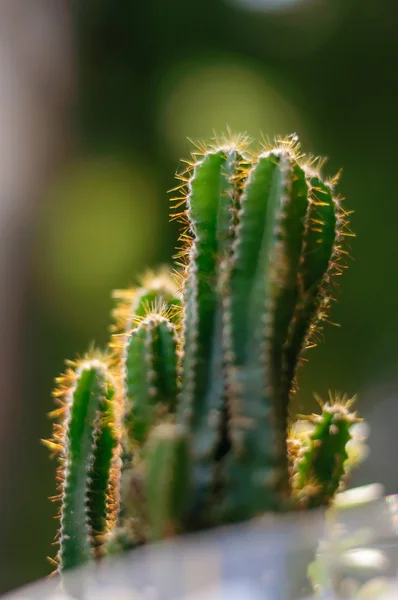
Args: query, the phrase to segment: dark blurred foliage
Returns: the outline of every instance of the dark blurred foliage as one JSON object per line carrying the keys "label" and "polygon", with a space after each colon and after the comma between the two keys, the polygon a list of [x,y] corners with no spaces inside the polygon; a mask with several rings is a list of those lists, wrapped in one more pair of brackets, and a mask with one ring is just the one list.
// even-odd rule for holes
{"label": "dark blurred foliage", "polygon": [[392,1],[342,0],[298,2],[278,11],[257,10],[247,10],[244,0],[137,1],[129,0],[87,0],[73,4],[76,40],[77,94],[73,106],[76,147],[72,158],[38,208],[31,240],[24,336],[20,372],[23,388],[23,412],[16,417],[13,438],[18,450],[10,453],[12,481],[3,514],[1,591],[48,573],[46,559],[55,530],[55,508],[46,498],[54,492],[54,465],[38,440],[49,435],[50,427],[46,414],[52,407],[50,395],[54,377],[63,369],[63,359],[85,351],[91,338],[99,344],[107,343],[111,288],[129,285],[144,268],[170,260],[176,244],[177,226],[168,223],[167,189],[172,188],[179,158],[191,148],[183,136],[208,138],[213,129],[247,128],[250,135],[299,133],[305,150],[330,157],[324,170],[331,175],[344,166],[340,189],[352,211],[352,228],[356,233],[349,268],[336,290],[338,300],[330,319],[343,327],[326,326],[324,344],[308,353],[309,362],[302,371],[296,407],[301,411],[314,409],[313,390],[325,396],[329,388],[359,394],[359,406],[376,428],[370,437],[371,459],[361,469],[355,482],[381,481],[389,492],[398,491],[396,461],[390,459],[398,450],[395,367],[398,362],[398,324],[397,243],[398,204],[396,200],[398,88],[396,84],[398,3]]}

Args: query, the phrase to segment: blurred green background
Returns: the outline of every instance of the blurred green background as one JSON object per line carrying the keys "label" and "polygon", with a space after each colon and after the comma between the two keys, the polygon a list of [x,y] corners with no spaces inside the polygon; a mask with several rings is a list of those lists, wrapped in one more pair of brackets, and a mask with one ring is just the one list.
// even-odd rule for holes
{"label": "blurred green background", "polygon": [[0,592],[48,574],[51,568],[44,557],[55,554],[49,543],[54,537],[56,508],[46,498],[54,493],[54,467],[39,439],[50,435],[51,391],[54,377],[63,370],[63,359],[85,351],[91,339],[102,345],[107,341],[112,288],[129,286],[145,268],[170,261],[177,243],[177,225],[168,222],[168,190],[174,186],[174,174],[192,147],[186,139],[206,139],[229,128],[254,136],[297,133],[306,151],[330,157],[324,172],[331,174],[344,167],[340,188],[349,209],[353,209],[352,228],[356,233],[348,272],[342,277],[331,319],[343,327],[326,326],[325,343],[308,354],[309,362],[301,373],[297,407],[301,411],[314,409],[313,390],[324,396],[331,389],[360,394],[358,403],[371,425],[371,455],[352,483],[381,481],[389,492],[398,491],[397,449],[398,402],[396,368],[398,364],[398,276],[398,219],[397,182],[398,87],[396,83],[398,3],[392,1],[342,0],[149,0],[87,0],[68,4],[72,19],[71,35],[76,73],[75,93],[68,108],[73,140],[72,148],[39,198],[24,246],[27,267],[24,273],[21,345],[18,349],[19,390],[0,401],[11,405],[9,429],[0,482],[2,492]]}

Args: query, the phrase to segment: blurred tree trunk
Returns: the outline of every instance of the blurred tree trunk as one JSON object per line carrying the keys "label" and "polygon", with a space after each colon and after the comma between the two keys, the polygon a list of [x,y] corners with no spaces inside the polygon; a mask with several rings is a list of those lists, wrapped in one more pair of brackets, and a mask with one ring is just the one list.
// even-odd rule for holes
{"label": "blurred tree trunk", "polygon": [[[0,496],[0,540],[11,515],[18,490],[18,480],[29,467],[29,459],[24,455],[27,449],[18,443],[23,433],[22,423],[27,411],[36,409],[29,405],[29,399],[21,398],[21,384],[24,376],[21,370],[22,350],[24,342],[25,314],[25,293],[28,282],[29,249],[30,233],[36,207],[48,184],[67,154],[70,141],[69,137],[70,108],[74,85],[71,27],[68,2],[63,0],[1,0],[0,6],[0,282],[0,484],[2,492]],[[7,569],[7,561],[1,560],[1,567]],[[2,549],[7,557],[7,549],[3,542]]]}

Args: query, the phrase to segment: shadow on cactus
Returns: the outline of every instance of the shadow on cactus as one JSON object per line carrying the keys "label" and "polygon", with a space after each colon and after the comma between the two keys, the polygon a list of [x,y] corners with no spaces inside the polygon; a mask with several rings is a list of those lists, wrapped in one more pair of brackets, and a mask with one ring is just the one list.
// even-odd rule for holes
{"label": "shadow on cactus", "polygon": [[333,277],[343,271],[342,259],[347,253],[342,243],[349,232],[346,214],[335,191],[336,179],[323,179],[320,173],[321,161],[304,156],[295,137],[284,138],[253,153],[245,136],[231,137],[198,147],[179,178],[178,197],[174,199],[173,217],[182,221],[181,247],[173,274],[162,269],[145,277],[140,288],[114,292],[116,303],[112,338],[107,353],[93,351],[70,365],[67,373],[57,381],[54,438],[46,443],[60,460],[57,478],[60,504],[57,567],[61,571],[93,559],[162,538],[252,518],[269,511],[283,511],[328,505],[343,486],[354,462],[346,454],[353,424],[358,420],[347,397],[332,396],[321,407],[321,414],[301,419],[299,429],[289,416],[289,401],[303,352],[315,341],[329,310]]}

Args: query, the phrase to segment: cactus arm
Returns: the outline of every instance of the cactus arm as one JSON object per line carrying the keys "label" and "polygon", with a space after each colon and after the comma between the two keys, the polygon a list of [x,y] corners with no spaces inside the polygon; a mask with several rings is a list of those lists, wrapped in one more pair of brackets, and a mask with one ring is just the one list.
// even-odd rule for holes
{"label": "cactus arm", "polygon": [[167,314],[171,321],[176,324],[178,323],[181,313],[181,300],[167,289],[142,289],[138,290],[134,300],[131,304],[130,311],[131,318],[130,321],[130,325],[134,325],[151,312],[158,312],[162,311]]}
{"label": "cactus arm", "polygon": [[157,374],[157,382],[159,392],[168,404],[170,411],[174,413],[176,411],[177,403],[177,343],[176,327],[170,322],[162,319],[157,328],[159,334],[154,336],[154,341],[153,345],[154,351],[154,369]]}
{"label": "cactus arm", "polygon": [[154,313],[148,315],[131,333],[124,350],[124,382],[126,401],[124,416],[124,423],[127,436],[127,445],[134,446],[141,446],[144,442],[149,430],[161,416],[175,411],[177,391],[177,360],[175,326],[161,315]]}
{"label": "cactus arm", "polygon": [[291,386],[295,373],[299,357],[312,337],[318,321],[322,315],[322,310],[327,308],[328,300],[327,287],[336,265],[336,261],[340,250],[337,242],[341,236],[341,224],[338,204],[333,192],[331,185],[327,185],[317,176],[313,175],[309,181],[311,196],[310,208],[307,220],[304,250],[299,273],[300,299],[290,326],[289,336],[285,346],[285,364],[287,380]]}
{"label": "cactus arm", "polygon": [[153,429],[147,442],[144,453],[145,459],[145,486],[147,502],[147,510],[152,539],[159,539],[172,536],[182,531],[187,508],[187,500],[189,488],[191,463],[189,453],[188,438],[183,428],[177,424],[161,424]]}
{"label": "cactus arm", "polygon": [[222,306],[220,292],[220,280],[228,258],[231,240],[234,234],[234,219],[240,180],[240,154],[232,147],[206,152],[201,160],[196,162],[189,180],[187,200],[187,213],[193,238],[190,250],[190,260],[184,285],[184,312],[183,316],[184,346],[183,371],[179,410],[179,419],[191,433],[196,468],[197,498],[208,492],[214,475],[214,457],[220,442],[225,399],[224,386],[224,371]]}
{"label": "cactus arm", "polygon": [[[226,509],[231,518],[245,519],[250,516],[253,506],[253,491],[249,478],[256,489],[255,497],[264,504],[263,484],[274,472],[275,441],[270,421],[271,402],[266,393],[262,360],[264,349],[261,344],[264,340],[261,330],[265,312],[264,287],[268,282],[257,275],[261,269],[261,254],[266,258],[273,235],[274,220],[270,219],[280,198],[283,185],[278,167],[279,158],[271,155],[260,158],[249,173],[242,195],[238,227],[230,276],[224,296],[225,310],[225,335],[227,347],[227,383],[230,417],[229,426],[233,452],[227,463],[227,488]],[[260,464],[263,471],[262,482],[257,481]],[[273,500],[269,496],[266,502],[269,509]],[[262,493],[258,494],[260,486]]]}
{"label": "cactus arm", "polygon": [[123,348],[125,338],[138,323],[149,313],[161,311],[167,315],[173,323],[178,324],[181,312],[181,299],[179,295],[176,277],[172,277],[165,268],[161,268],[156,271],[150,271],[141,279],[140,286],[119,290],[114,290],[112,296],[115,301],[115,306],[112,312],[113,324],[111,328],[113,335],[112,347],[119,349]]}
{"label": "cactus arm", "polygon": [[64,377],[60,378],[60,388],[57,393],[60,399],[61,407],[56,413],[63,416],[63,422],[55,427],[54,439],[49,442],[50,447],[56,445],[60,447],[61,464],[59,471],[61,507],[59,539],[60,547],[58,557],[61,570],[69,569],[92,558],[93,536],[107,533],[109,521],[106,516],[109,507],[111,471],[117,447],[117,439],[113,420],[107,418],[113,409],[113,384],[106,361],[88,355],[83,361],[77,361]]}
{"label": "cactus arm", "polygon": [[[292,384],[289,374],[290,370],[285,361],[286,357],[284,351],[292,320],[299,298],[299,280],[298,275],[300,262],[305,243],[304,238],[305,225],[309,206],[308,196],[309,192],[304,170],[289,156],[286,165],[288,172],[287,176],[290,180],[285,198],[282,202],[280,225],[279,243],[282,250],[280,272],[276,274],[276,290],[270,304],[274,306],[274,322],[271,328],[275,331],[270,350],[270,364],[271,368],[270,381],[275,381],[275,412],[276,422],[275,427],[282,433],[284,441],[286,439],[288,424],[288,414],[289,396]],[[283,452],[286,457],[286,445],[284,444]],[[274,268],[271,263],[270,270]],[[272,277],[270,273],[270,281]]]}
{"label": "cactus arm", "polygon": [[125,431],[128,442],[132,441],[140,443],[144,438],[146,432],[149,425],[150,417],[148,413],[151,409],[151,403],[148,401],[151,396],[151,380],[153,373],[152,363],[153,359],[151,352],[151,340],[152,329],[144,325],[132,331],[132,332],[125,350],[124,375],[125,396],[126,400],[123,419]]}
{"label": "cactus arm", "polygon": [[[61,517],[60,554],[60,566],[63,571],[89,560],[91,556],[90,537],[87,506],[88,480],[91,465],[90,462],[95,441],[95,431],[92,424],[95,420],[99,391],[95,376],[95,371],[91,369],[82,371],[73,394],[72,408],[68,430],[69,447],[67,459],[69,464],[66,468],[64,487],[64,494]],[[88,427],[82,428],[86,422]],[[90,403],[92,397],[94,402]]]}
{"label": "cactus arm", "polygon": [[[297,275],[300,256],[302,251],[304,222],[308,204],[305,177],[301,168],[293,162],[290,154],[279,149],[261,154],[249,174],[243,191],[240,216],[231,272],[226,292],[225,334],[230,346],[228,373],[228,387],[231,404],[231,436],[235,446],[237,459],[230,462],[232,479],[236,476],[237,502],[247,514],[273,508],[281,504],[280,490],[287,487],[286,437],[288,394],[281,396],[281,387],[283,348],[297,300]],[[252,480],[251,468],[257,473]]]}
{"label": "cactus arm", "polygon": [[336,251],[336,240],[339,236],[339,217],[338,213],[339,209],[337,201],[333,194],[333,188],[331,184],[326,184],[317,176],[313,175],[310,179],[311,193],[311,211],[309,216],[310,220],[308,224],[307,237],[307,247],[305,255],[303,257],[302,272],[303,292],[307,291],[324,280],[325,276],[330,275],[331,262]]}
{"label": "cactus arm", "polygon": [[[130,541],[134,546],[145,536],[143,529],[144,525],[143,508],[145,503],[143,498],[140,481],[141,477],[142,461],[141,451],[150,429],[162,419],[170,420],[176,409],[177,385],[177,345],[176,326],[160,313],[150,313],[125,337],[120,354],[121,359],[119,368],[124,407],[122,416],[123,436],[122,442],[123,448],[121,474],[121,492],[117,531],[109,543],[113,547],[115,539],[124,539],[126,528],[134,534]],[[110,552],[108,543],[105,551]],[[129,521],[135,526],[130,527]]]}
{"label": "cactus arm", "polygon": [[351,439],[350,427],[358,420],[355,413],[349,412],[350,401],[338,401],[330,404],[326,403],[323,407],[321,415],[313,415],[309,420],[313,425],[313,430],[303,442],[300,449],[296,454],[292,467],[292,488],[293,494],[300,506],[315,507],[330,503],[337,492],[346,473],[348,456],[346,446]]}
{"label": "cactus arm", "polygon": [[[190,262],[184,285],[185,310],[183,317],[185,338],[184,343],[183,374],[180,408],[182,422],[188,422],[195,432],[199,429],[207,410],[204,399],[211,384],[211,377],[209,371],[209,359],[212,355],[213,337],[215,326],[215,317],[218,300],[217,293],[217,255],[218,245],[217,226],[220,209],[220,203],[224,203],[231,186],[225,170],[226,159],[224,151],[220,150],[218,152],[208,153],[196,164],[190,181],[187,201],[189,222],[193,237],[190,253]],[[225,219],[221,218],[222,224],[225,228]],[[232,197],[230,197],[230,206],[232,206]]]}
{"label": "cactus arm", "polygon": [[227,327],[231,328],[230,336],[226,333],[226,337],[232,337],[230,350],[236,358],[237,364],[243,364],[246,359],[250,326],[247,314],[248,310],[248,301],[251,297],[260,255],[268,204],[274,174],[277,167],[277,160],[268,157],[258,162],[255,169],[250,172],[242,195],[239,216],[240,223],[237,227],[237,236],[233,244],[233,262],[228,289],[224,296],[224,300],[227,305],[226,316],[228,318]]}

